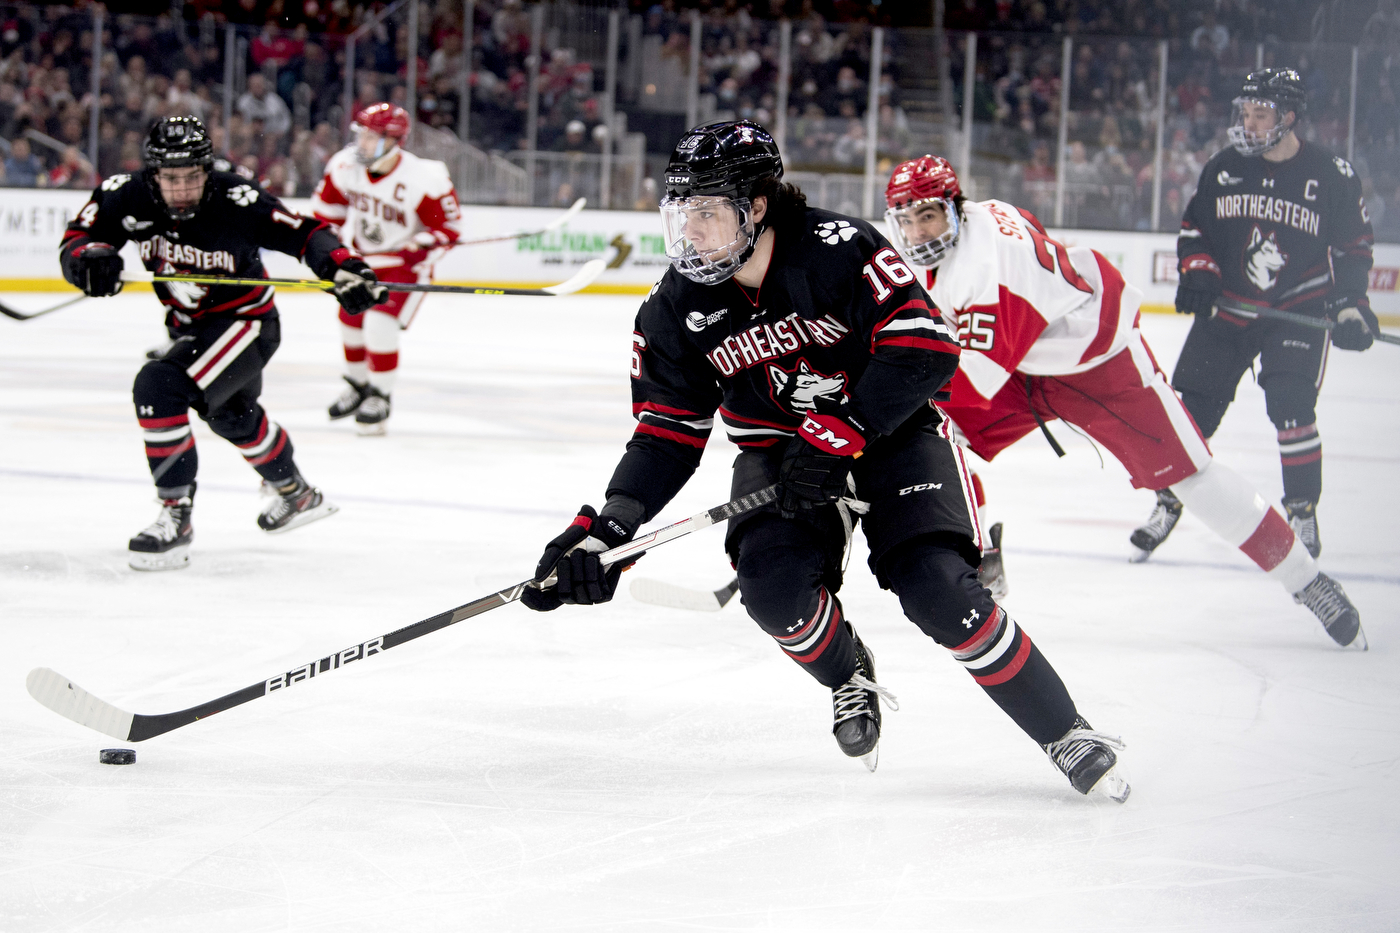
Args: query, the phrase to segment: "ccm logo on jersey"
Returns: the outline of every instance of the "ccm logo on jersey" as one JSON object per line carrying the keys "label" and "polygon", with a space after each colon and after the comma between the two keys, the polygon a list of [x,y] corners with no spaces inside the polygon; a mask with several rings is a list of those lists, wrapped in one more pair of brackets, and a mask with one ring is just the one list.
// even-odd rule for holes
{"label": "ccm logo on jersey", "polygon": [[288,687],[294,683],[313,678],[318,674],[337,669],[345,664],[380,653],[384,650],[383,645],[383,637],[379,636],[316,661],[311,662],[293,670],[269,679],[264,683],[267,692]]}
{"label": "ccm logo on jersey", "polygon": [[933,490],[938,490],[942,488],[943,483],[921,483],[900,489],[897,495],[902,496],[917,492]]}

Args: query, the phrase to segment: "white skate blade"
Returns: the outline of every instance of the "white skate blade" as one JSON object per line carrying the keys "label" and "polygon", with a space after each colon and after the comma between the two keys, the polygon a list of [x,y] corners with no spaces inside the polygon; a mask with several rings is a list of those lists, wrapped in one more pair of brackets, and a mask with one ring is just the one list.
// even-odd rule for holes
{"label": "white skate blade", "polygon": [[1131,787],[1118,773],[1117,765],[1106,772],[1090,790],[1091,794],[1097,793],[1107,797],[1117,803],[1122,804],[1127,800],[1131,792]]}
{"label": "white skate blade", "polygon": [[128,563],[132,570],[148,572],[186,569],[189,565],[189,544],[184,544],[160,553],[128,551]]}
{"label": "white skate blade", "polygon": [[1150,557],[1152,552],[1140,548],[1135,545],[1130,545],[1131,551],[1128,558],[1130,563],[1136,564],[1146,562]]}
{"label": "white skate blade", "polygon": [[869,772],[875,772],[878,765],[879,748],[878,743],[873,750],[864,756],[860,756],[860,760],[864,763]]}
{"label": "white skate blade", "polygon": [[373,437],[384,436],[387,431],[387,419],[376,423],[368,423],[356,422],[356,426],[359,436],[368,437]]}
{"label": "white skate blade", "polygon": [[1358,624],[1358,630],[1356,636],[1349,644],[1342,646],[1343,650],[1365,652],[1369,650],[1369,645],[1363,628]]}
{"label": "white skate blade", "polygon": [[310,523],[330,516],[339,511],[338,506],[323,498],[322,503],[315,508],[299,513],[285,525],[275,529],[267,530],[267,534],[281,534]]}

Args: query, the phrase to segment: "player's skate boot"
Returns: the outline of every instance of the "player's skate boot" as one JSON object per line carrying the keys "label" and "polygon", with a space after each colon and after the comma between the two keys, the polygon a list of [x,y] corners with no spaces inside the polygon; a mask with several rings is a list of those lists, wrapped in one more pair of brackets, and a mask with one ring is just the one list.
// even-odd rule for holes
{"label": "player's skate boot", "polygon": [[387,423],[391,413],[390,397],[371,386],[367,388],[367,394],[356,413],[355,418],[358,431],[363,436],[375,436],[385,434]]}
{"label": "player's skate boot", "polygon": [[881,724],[879,699],[883,698],[893,711],[898,709],[898,701],[890,691],[876,683],[873,655],[860,640],[854,629],[847,624],[855,645],[856,671],[848,682],[833,689],[833,733],[843,753],[850,757],[862,759],[870,771],[874,772],[878,763],[878,746]]}
{"label": "player's skate boot", "polygon": [[1134,549],[1129,561],[1136,563],[1146,561],[1154,550],[1164,542],[1179,520],[1183,509],[1181,501],[1168,489],[1157,490],[1157,503],[1147,523],[1134,530],[1130,537],[1130,542]]}
{"label": "player's skate boot", "polygon": [[1117,758],[1114,750],[1124,748],[1121,739],[1094,731],[1083,717],[1077,717],[1069,730],[1060,739],[1042,746],[1056,768],[1066,775],[1075,789],[1086,796],[1096,789],[1118,803],[1125,802],[1130,793],[1130,785],[1116,772]]}
{"label": "player's skate boot", "polygon": [[998,522],[988,528],[988,538],[992,547],[982,552],[982,559],[977,574],[979,583],[988,589],[994,600],[1000,601],[1008,595],[1008,586],[1005,575],[1001,549],[1002,523]]}
{"label": "player's skate boot", "polygon": [[267,500],[257,520],[258,527],[271,534],[281,533],[331,515],[338,511],[338,507],[326,500],[320,490],[308,484],[297,472],[287,483],[275,490],[275,495]]}
{"label": "player's skate boot", "polygon": [[331,420],[337,420],[347,417],[356,413],[368,394],[369,388],[368,383],[359,383],[347,376],[342,376],[348,386],[328,409],[328,413]]}
{"label": "player's skate boot", "polygon": [[189,565],[188,551],[193,538],[191,515],[194,484],[190,485],[188,494],[179,497],[160,499],[162,508],[157,520],[129,541],[129,567],[141,571],[156,571],[182,569]]}
{"label": "player's skate boot", "polygon": [[1359,612],[1349,600],[1340,584],[1321,571],[1302,591],[1294,594],[1295,601],[1304,605],[1316,615],[1331,638],[1342,647],[1357,647],[1364,651],[1368,649],[1368,644],[1360,623]]}
{"label": "player's skate boot", "polygon": [[1315,559],[1320,555],[1321,547],[1315,511],[1317,503],[1303,498],[1288,498],[1281,501],[1290,525],[1311,556]]}

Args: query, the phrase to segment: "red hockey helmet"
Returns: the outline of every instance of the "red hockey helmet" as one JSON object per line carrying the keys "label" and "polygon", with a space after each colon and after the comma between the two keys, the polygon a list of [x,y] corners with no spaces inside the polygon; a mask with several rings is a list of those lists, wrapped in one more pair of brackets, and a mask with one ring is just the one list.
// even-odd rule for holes
{"label": "red hockey helmet", "polygon": [[400,141],[407,136],[410,126],[410,117],[405,109],[389,103],[376,103],[362,109],[354,116],[354,123],[381,135]]}
{"label": "red hockey helmet", "polygon": [[410,122],[408,113],[402,108],[388,103],[377,103],[364,108],[356,114],[351,128],[354,135],[355,156],[362,164],[371,165],[393,152],[409,131]]}
{"label": "red hockey helmet", "polygon": [[941,157],[927,155],[903,163],[896,167],[886,188],[887,211],[886,217],[892,240],[906,258],[915,264],[926,267],[935,266],[956,243],[960,233],[961,220],[955,202],[962,192],[955,172],[949,161]]}

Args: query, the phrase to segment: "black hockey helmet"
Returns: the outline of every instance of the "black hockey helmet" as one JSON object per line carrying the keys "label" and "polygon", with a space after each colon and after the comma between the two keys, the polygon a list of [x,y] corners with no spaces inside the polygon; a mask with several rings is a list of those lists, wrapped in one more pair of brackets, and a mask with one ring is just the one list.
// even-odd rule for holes
{"label": "black hockey helmet", "polygon": [[[213,144],[202,122],[197,118],[190,116],[179,116],[160,119],[151,129],[144,147],[146,167],[145,175],[148,186],[156,200],[173,220],[188,220],[196,214],[204,199],[188,208],[175,209],[166,203],[155,175],[160,168],[201,167],[208,171],[214,163]],[[206,181],[204,197],[208,197],[208,186]]]}
{"label": "black hockey helmet", "polygon": [[760,125],[750,120],[713,122],[693,128],[684,135],[671,155],[665,174],[665,190],[668,198],[682,198],[703,195],[727,196],[739,199],[748,199],[758,181],[769,177],[780,179],[783,173],[782,159],[772,136]]}
{"label": "black hockey helmet", "polygon": [[1291,109],[1299,120],[1304,114],[1306,109],[1306,89],[1301,75],[1295,69],[1278,69],[1270,68],[1250,73],[1246,78],[1239,97],[1255,100],[1266,100],[1274,102],[1280,114]]}
{"label": "black hockey helmet", "polygon": [[[1306,92],[1302,78],[1296,70],[1271,68],[1251,73],[1247,76],[1240,93],[1234,100],[1231,124],[1227,132],[1231,144],[1243,155],[1259,155],[1275,147],[1290,130],[1294,129],[1306,111]],[[1249,133],[1244,129],[1242,105],[1248,103],[1270,105],[1276,114],[1276,125],[1265,134]],[[1292,121],[1285,120],[1284,114],[1290,111],[1294,114]]]}
{"label": "black hockey helmet", "polygon": [[667,256],[676,271],[695,282],[708,285],[721,283],[736,273],[750,257],[764,225],[753,221],[752,199],[761,184],[774,184],[783,174],[782,158],[769,132],[751,120],[713,122],[692,129],[681,138],[667,166],[664,178],[666,195],[660,205]]}

